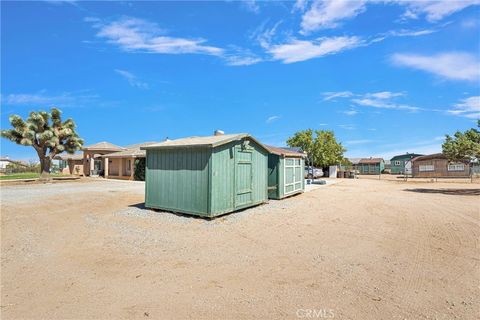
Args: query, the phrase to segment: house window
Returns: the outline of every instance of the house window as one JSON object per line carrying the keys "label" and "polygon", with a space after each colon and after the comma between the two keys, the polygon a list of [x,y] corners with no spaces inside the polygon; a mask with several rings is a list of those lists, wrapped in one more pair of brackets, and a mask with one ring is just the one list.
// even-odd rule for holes
{"label": "house window", "polygon": [[400,166],[401,165],[401,161],[397,160],[395,162],[395,166]]}
{"label": "house window", "polygon": [[434,165],[419,165],[419,171],[422,172],[429,172],[434,171]]}
{"label": "house window", "polygon": [[464,171],[465,169],[465,168],[464,164],[449,164],[448,167],[448,171]]}

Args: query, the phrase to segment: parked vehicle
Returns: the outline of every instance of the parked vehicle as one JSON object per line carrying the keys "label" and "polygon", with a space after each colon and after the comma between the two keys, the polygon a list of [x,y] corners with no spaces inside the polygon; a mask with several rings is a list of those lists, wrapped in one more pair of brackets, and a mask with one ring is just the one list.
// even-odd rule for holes
{"label": "parked vehicle", "polygon": [[322,169],[313,167],[305,167],[305,172],[304,177],[308,179],[313,179],[323,177],[324,174]]}

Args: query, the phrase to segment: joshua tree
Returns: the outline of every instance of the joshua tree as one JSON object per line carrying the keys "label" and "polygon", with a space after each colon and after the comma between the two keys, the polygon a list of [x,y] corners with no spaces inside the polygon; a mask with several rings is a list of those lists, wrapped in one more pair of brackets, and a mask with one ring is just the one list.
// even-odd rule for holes
{"label": "joshua tree", "polygon": [[57,155],[65,151],[72,154],[83,146],[83,140],[78,135],[75,130],[76,125],[72,119],[68,119],[62,123],[61,116],[61,111],[53,107],[50,113],[45,111],[31,112],[25,121],[18,115],[9,116],[9,120],[14,129],[4,130],[1,131],[1,136],[14,142],[26,146],[32,146],[36,151],[40,160],[41,180],[49,180],[51,160]]}

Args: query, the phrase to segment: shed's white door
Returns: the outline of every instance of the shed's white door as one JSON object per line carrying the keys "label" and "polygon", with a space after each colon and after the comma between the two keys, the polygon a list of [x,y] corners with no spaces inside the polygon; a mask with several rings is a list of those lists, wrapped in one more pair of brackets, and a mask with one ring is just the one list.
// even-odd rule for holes
{"label": "shed's white door", "polygon": [[287,194],[298,191],[302,189],[303,169],[301,163],[301,159],[293,158],[285,158],[284,184],[285,186],[284,193]]}
{"label": "shed's white door", "polygon": [[412,174],[412,162],[409,160],[405,162],[405,173],[408,174]]}

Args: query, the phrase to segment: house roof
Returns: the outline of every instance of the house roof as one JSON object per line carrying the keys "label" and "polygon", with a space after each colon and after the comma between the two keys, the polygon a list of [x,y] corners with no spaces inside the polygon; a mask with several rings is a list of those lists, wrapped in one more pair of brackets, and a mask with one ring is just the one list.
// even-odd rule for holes
{"label": "house roof", "polygon": [[356,164],[358,164],[360,162],[362,158],[347,158],[353,165]]}
{"label": "house roof", "polygon": [[423,160],[440,159],[447,159],[447,157],[442,153],[438,153],[434,154],[426,155],[422,156],[418,156],[412,159],[412,163],[414,161]]}
{"label": "house roof", "polygon": [[142,143],[131,145],[126,147],[126,150],[124,150],[104,155],[101,156],[105,158],[107,157],[110,158],[122,158],[129,157],[138,158],[142,158],[146,156],[146,150],[142,149],[139,148],[149,146],[154,144],[158,144],[158,142],[144,142],[146,143]]}
{"label": "house roof", "polygon": [[385,160],[382,159],[384,158],[363,158],[358,162],[361,164],[373,164],[380,163]]}
{"label": "house roof", "polygon": [[291,149],[282,148],[278,147],[271,146],[269,145],[265,145],[265,146],[268,150],[270,153],[285,157],[285,156],[290,157],[306,157],[306,154],[304,153],[298,152]]}
{"label": "house roof", "polygon": [[411,159],[419,156],[423,156],[421,154],[409,153],[405,153],[407,154],[397,155],[395,156],[390,159],[390,161],[394,161],[395,160],[407,158]]}
{"label": "house roof", "polygon": [[109,151],[118,151],[125,150],[125,148],[115,145],[111,143],[107,142],[103,141],[105,142],[101,142],[84,147],[83,146],[83,150],[90,150]]}
{"label": "house roof", "polygon": [[59,160],[83,160],[83,154],[79,153],[74,154],[70,154],[66,153],[68,154],[60,154],[54,157],[54,159]]}
{"label": "house roof", "polygon": [[244,133],[238,134],[228,134],[208,136],[196,136],[165,141],[147,146],[141,147],[140,150],[157,149],[179,148],[200,147],[213,148],[237,140],[248,138],[254,141],[262,147],[268,151],[266,147],[257,140],[248,134]]}

